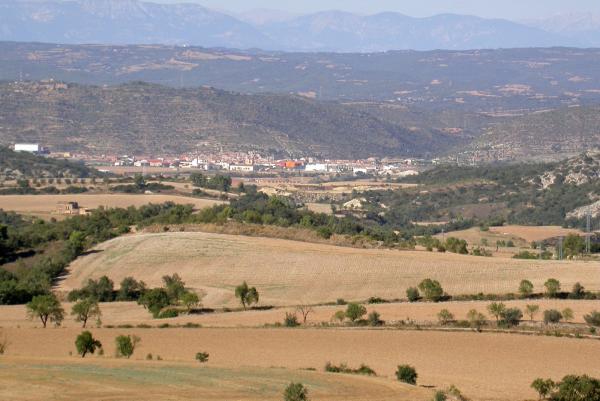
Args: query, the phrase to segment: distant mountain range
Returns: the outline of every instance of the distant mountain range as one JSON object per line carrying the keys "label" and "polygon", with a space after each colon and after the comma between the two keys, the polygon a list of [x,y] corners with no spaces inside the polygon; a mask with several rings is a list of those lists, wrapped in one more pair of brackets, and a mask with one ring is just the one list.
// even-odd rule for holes
{"label": "distant mountain range", "polygon": [[[597,24],[585,24],[590,28],[578,33],[572,30],[581,28],[581,24],[557,24],[554,20],[532,22],[528,25],[499,19],[487,19],[470,16],[445,14],[424,18],[415,18],[392,12],[364,16],[338,11],[322,12],[298,17],[279,12],[260,10],[235,16],[211,10],[196,4],[160,4],[131,0],[0,0],[0,41],[32,41],[74,44],[81,43],[128,44],[166,44],[237,48],[258,48],[268,50],[295,51],[375,52],[391,50],[469,49],[568,46],[600,46],[600,31]],[[562,30],[556,26],[566,26]]]}

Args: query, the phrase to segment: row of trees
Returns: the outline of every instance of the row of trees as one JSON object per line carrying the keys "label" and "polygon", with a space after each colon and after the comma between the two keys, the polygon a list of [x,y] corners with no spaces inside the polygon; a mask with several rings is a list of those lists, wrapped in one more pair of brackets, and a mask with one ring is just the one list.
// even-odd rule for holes
{"label": "row of trees", "polygon": [[[56,326],[60,326],[64,320],[65,312],[60,302],[54,294],[48,294],[35,296],[26,306],[28,315],[30,319],[39,319],[45,329],[48,323],[52,323]],[[96,298],[86,298],[80,300],[72,306],[71,314],[77,322],[81,322],[84,329],[90,319],[96,319],[98,327],[101,323],[100,319],[102,315]]]}

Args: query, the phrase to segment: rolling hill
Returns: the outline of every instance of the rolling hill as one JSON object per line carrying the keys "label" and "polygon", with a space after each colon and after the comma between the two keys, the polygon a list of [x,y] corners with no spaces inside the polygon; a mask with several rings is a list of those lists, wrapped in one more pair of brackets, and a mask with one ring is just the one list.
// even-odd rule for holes
{"label": "rolling hill", "polygon": [[383,121],[366,113],[334,103],[326,103],[290,95],[245,95],[208,88],[178,89],[143,83],[135,83],[112,87],[86,86],[53,82],[32,82],[0,84],[0,122],[1,144],[27,141],[41,142],[57,150],[84,151],[95,154],[177,154],[194,151],[200,147],[206,149],[255,150],[277,154],[319,155],[342,158],[364,158],[376,155],[423,155],[432,153],[457,142],[456,138],[442,133],[410,130],[399,125]]}

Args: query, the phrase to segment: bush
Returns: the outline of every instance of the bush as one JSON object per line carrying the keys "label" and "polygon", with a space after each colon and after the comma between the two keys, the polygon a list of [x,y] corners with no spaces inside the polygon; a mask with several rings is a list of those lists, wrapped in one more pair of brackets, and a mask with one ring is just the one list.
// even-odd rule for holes
{"label": "bush", "polygon": [[434,395],[433,400],[431,401],[447,401],[447,397],[445,393],[442,391],[437,391]]}
{"label": "bush", "polygon": [[553,310],[548,310],[544,311],[544,322],[546,325],[551,324],[556,324],[560,322],[563,318],[562,314],[559,311],[551,309]]}
{"label": "bush", "polygon": [[546,289],[546,293],[548,297],[553,298],[557,296],[559,294],[560,290],[560,283],[558,280],[551,278],[546,281],[544,285]]}
{"label": "bush", "polygon": [[340,298],[339,297],[336,301],[336,305],[341,305],[339,306],[347,305],[347,303],[344,299]]}
{"label": "bush", "polygon": [[519,292],[522,296],[524,298],[528,297],[533,293],[534,287],[532,282],[528,280],[522,280],[519,286]]}
{"label": "bush", "polygon": [[351,303],[347,305],[346,313],[346,317],[352,321],[350,322],[355,322],[363,317],[366,313],[366,308],[362,305],[355,303]]}
{"label": "bush", "polygon": [[380,304],[389,303],[389,301],[379,297],[370,297],[367,301],[368,304]]}
{"label": "bush", "polygon": [[415,302],[419,300],[420,298],[420,294],[418,289],[414,287],[411,287],[406,290],[406,294],[409,302]]}
{"label": "bush", "polygon": [[300,383],[291,383],[287,387],[284,392],[284,401],[307,401],[309,400],[308,396],[308,392],[307,388]]}
{"label": "bush", "polygon": [[300,325],[297,315],[293,313],[288,313],[286,312],[284,320],[284,326],[287,327],[296,327]]}
{"label": "bush", "polygon": [[333,316],[332,315],[332,320],[336,320],[340,322],[341,324],[346,318],[346,312],[341,310],[336,312],[335,312]]}
{"label": "bush", "polygon": [[396,376],[399,381],[412,385],[416,385],[418,376],[415,368],[411,366],[407,365],[399,365],[396,372]]}
{"label": "bush", "polygon": [[473,309],[467,313],[467,318],[471,327],[480,330],[482,326],[486,325],[486,319],[485,315],[481,314],[477,310]]}
{"label": "bush", "polygon": [[125,357],[129,359],[133,354],[137,346],[141,340],[138,336],[132,335],[121,335],[115,338],[116,346],[116,357]]}
{"label": "bush", "polygon": [[102,347],[102,344],[97,340],[93,338],[92,334],[88,331],[84,331],[79,335],[77,337],[75,343],[78,354],[83,358],[85,358],[85,355],[88,353],[94,354],[97,349]]}
{"label": "bush", "polygon": [[429,279],[425,279],[420,283],[418,287],[421,291],[423,295],[427,300],[435,302],[439,302],[443,298],[444,292],[442,287],[438,281]]}
{"label": "bush", "polygon": [[198,362],[203,363],[204,363],[208,362],[209,356],[209,354],[205,352],[198,352],[197,354],[196,352],[195,358]]}
{"label": "bush", "polygon": [[169,309],[168,309],[161,311],[157,317],[159,319],[163,319],[174,318],[179,316],[179,311],[175,309],[171,308]]}
{"label": "bush", "polygon": [[329,362],[326,363],[325,370],[327,372],[332,373],[355,374],[371,376],[376,376],[376,372],[368,366],[362,363],[358,369],[353,369],[349,367],[343,363],[337,366]]}
{"label": "bush", "polygon": [[549,398],[553,401],[600,401],[600,380],[585,375],[581,376],[570,375],[563,378],[562,381],[557,384],[555,393]]}
{"label": "bush", "polygon": [[600,327],[600,312],[596,311],[593,311],[589,314],[584,316],[584,319],[587,324],[594,327]]}
{"label": "bush", "polygon": [[580,283],[576,283],[573,287],[571,293],[569,293],[568,298],[571,299],[583,299],[586,297],[586,293],[585,289]]}
{"label": "bush", "polygon": [[367,320],[370,326],[376,327],[384,325],[385,323],[384,321],[380,319],[380,315],[377,311],[372,311],[368,316]]}
{"label": "bush", "polygon": [[438,322],[442,325],[446,325],[454,321],[454,316],[451,312],[446,309],[444,309],[439,312],[437,316],[438,318]]}
{"label": "bush", "polygon": [[501,316],[500,325],[508,327],[518,326],[520,322],[523,317],[523,314],[521,310],[517,308],[509,308],[502,311]]}

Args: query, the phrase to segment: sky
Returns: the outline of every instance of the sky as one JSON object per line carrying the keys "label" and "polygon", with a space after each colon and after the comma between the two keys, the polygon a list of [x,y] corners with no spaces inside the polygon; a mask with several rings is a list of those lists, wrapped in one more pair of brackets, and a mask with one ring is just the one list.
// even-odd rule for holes
{"label": "sky", "polygon": [[261,8],[287,11],[296,14],[303,14],[332,9],[348,11],[361,14],[371,14],[384,11],[396,11],[412,16],[421,17],[444,13],[451,13],[475,15],[487,18],[502,18],[514,20],[534,19],[546,17],[561,13],[584,13],[591,12],[595,14],[600,14],[600,0],[292,0],[157,0],[150,0],[164,3],[195,2],[214,9],[241,12]]}

